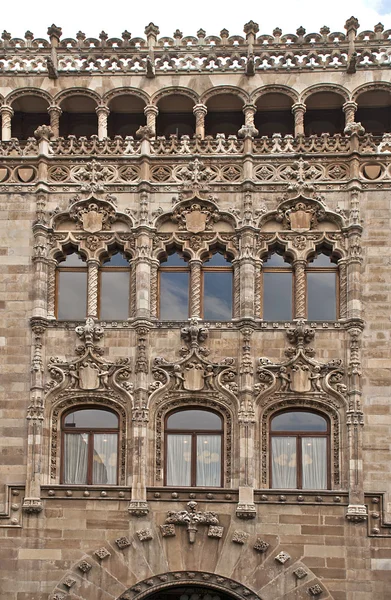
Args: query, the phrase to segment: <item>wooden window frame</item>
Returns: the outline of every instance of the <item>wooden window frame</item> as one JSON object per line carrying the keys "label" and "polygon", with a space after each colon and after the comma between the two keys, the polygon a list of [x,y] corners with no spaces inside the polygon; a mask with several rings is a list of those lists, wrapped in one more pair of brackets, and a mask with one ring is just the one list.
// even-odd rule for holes
{"label": "wooden window frame", "polygon": [[[273,461],[272,452],[272,438],[279,437],[292,437],[296,438],[296,481],[297,487],[292,489],[302,490],[303,473],[302,450],[302,446],[301,442],[303,438],[316,437],[326,438],[326,444],[327,490],[331,490],[331,470],[330,466],[331,454],[331,430],[330,419],[322,413],[304,408],[299,409],[291,409],[278,412],[272,415],[269,422],[269,471],[270,489],[280,489],[273,487],[272,472],[272,465]],[[296,431],[272,431],[272,423],[274,418],[285,413],[290,413],[293,412],[309,412],[321,417],[326,421],[327,427],[326,432],[321,432],[305,431],[300,430]]]}
{"label": "wooden window frame", "polygon": [[234,301],[234,290],[233,271],[233,267],[231,261],[229,261],[231,266],[207,266],[207,261],[212,259],[214,254],[220,254],[228,261],[225,255],[221,252],[216,252],[211,254],[205,259],[203,261],[201,267],[201,318],[204,319],[204,292],[205,288],[204,279],[204,274],[211,272],[222,273],[227,272],[231,274],[232,281],[231,304],[231,321],[233,317]]}
{"label": "wooden window frame", "polygon": [[[224,487],[224,420],[221,414],[210,409],[197,407],[186,407],[178,410],[170,411],[166,416],[164,420],[164,486],[169,487],[193,487],[207,489],[203,486],[197,486],[196,482],[197,478],[197,439],[198,435],[219,435],[221,440],[220,475],[220,485],[215,487],[221,488]],[[167,486],[167,458],[168,454],[167,449],[167,439],[170,434],[185,435],[191,436],[191,446],[190,486]],[[217,415],[221,421],[221,430],[189,429],[168,429],[167,426],[168,419],[173,415],[180,412],[192,411],[193,410],[199,410]],[[207,486],[208,489],[213,486]]]}
{"label": "wooden window frame", "polygon": [[[65,261],[58,262],[59,259],[57,259],[57,264],[55,268],[55,318],[62,321],[79,320],[85,320],[88,310],[88,261],[83,261],[85,265],[84,267],[71,266],[67,267],[60,264]],[[85,310],[85,316],[75,319],[59,319],[58,315],[59,305],[60,283],[60,276],[61,272],[68,273],[72,272],[81,273],[85,273],[86,279],[86,287]],[[70,256],[72,254],[77,254],[81,259],[81,255],[77,252],[73,252],[66,256]]]}
{"label": "wooden window frame", "polygon": [[[66,485],[118,485],[119,475],[119,468],[120,416],[114,411],[100,407],[90,406],[78,407],[64,413],[61,419],[61,457],[60,480],[60,484],[65,484],[65,434],[88,434],[87,449],[87,482],[82,484],[71,484],[67,483]],[[117,457],[116,480],[116,484],[111,484],[93,483],[93,466],[94,434],[112,434],[117,433]],[[68,429],[65,425],[65,419],[71,414],[80,410],[98,410],[102,412],[108,412],[115,415],[118,421],[118,426],[116,429],[110,428],[74,428],[72,427]]]}

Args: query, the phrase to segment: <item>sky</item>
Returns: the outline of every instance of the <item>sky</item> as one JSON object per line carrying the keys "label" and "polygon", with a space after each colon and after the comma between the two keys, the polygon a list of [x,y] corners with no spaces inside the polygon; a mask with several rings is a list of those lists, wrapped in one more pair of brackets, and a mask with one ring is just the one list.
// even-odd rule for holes
{"label": "sky", "polygon": [[243,25],[250,20],[257,22],[260,28],[260,33],[271,34],[274,27],[280,27],[284,33],[294,33],[299,26],[303,26],[308,33],[319,31],[320,26],[328,25],[332,31],[344,31],[344,22],[352,15],[359,19],[361,30],[372,29],[380,20],[387,30],[391,28],[391,0],[328,0],[324,4],[313,0],[281,0],[277,3],[258,0],[225,0],[194,0],[186,2],[182,0],[150,0],[143,2],[132,0],[116,0],[112,3],[101,0],[39,0],[35,2],[28,0],[19,0],[16,5],[18,10],[11,10],[11,4],[6,2],[7,8],[1,12],[0,31],[7,30],[14,37],[22,37],[27,30],[32,31],[36,37],[46,37],[47,27],[53,23],[63,28],[63,37],[74,37],[77,31],[81,31],[89,37],[96,37],[103,30],[111,37],[120,37],[122,31],[127,30],[134,36],[144,36],[144,28],[151,21],[159,27],[161,36],[171,36],[177,28],[185,35],[195,35],[198,29],[203,28],[208,35],[218,35],[221,29],[228,29],[231,35],[243,33]]}

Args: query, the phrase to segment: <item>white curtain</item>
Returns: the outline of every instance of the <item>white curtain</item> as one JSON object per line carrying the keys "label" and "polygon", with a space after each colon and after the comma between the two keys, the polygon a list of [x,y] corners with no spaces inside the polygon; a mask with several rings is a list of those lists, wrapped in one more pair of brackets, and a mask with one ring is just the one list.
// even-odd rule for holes
{"label": "white curtain", "polygon": [[303,483],[303,489],[327,489],[327,439],[320,437],[307,437],[302,439]]}
{"label": "white curtain", "polygon": [[288,488],[293,489],[297,488],[297,470],[296,447],[296,437],[285,437],[272,437],[272,487],[282,489]]}
{"label": "white curtain", "polygon": [[178,486],[191,486],[191,435],[171,434],[167,436],[167,485]]}
{"label": "white curtain", "polygon": [[88,446],[88,434],[64,434],[64,483],[71,484],[85,484],[87,481]]}
{"label": "white curtain", "polygon": [[118,443],[117,434],[94,434],[93,465],[93,484],[117,484],[117,465]]}
{"label": "white curtain", "polygon": [[211,435],[197,435],[197,473],[196,486],[218,487],[221,486],[221,436]]}

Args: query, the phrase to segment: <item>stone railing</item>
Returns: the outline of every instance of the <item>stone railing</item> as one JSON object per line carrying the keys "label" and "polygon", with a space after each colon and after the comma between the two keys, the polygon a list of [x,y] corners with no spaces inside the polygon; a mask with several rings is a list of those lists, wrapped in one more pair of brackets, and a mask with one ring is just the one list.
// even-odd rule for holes
{"label": "stone railing", "polygon": [[[327,134],[295,137],[288,135],[275,134],[270,137],[265,136],[246,140],[247,144],[245,149],[245,140],[239,139],[234,135],[217,134],[216,137],[208,136],[203,140],[196,136],[192,138],[186,135],[179,137],[173,135],[168,138],[161,136],[147,141],[143,148],[143,153],[155,156],[170,156],[215,155],[240,156],[246,152],[256,155],[300,154],[347,154],[354,150],[364,154],[378,154],[391,152],[391,133],[386,133],[382,136],[375,136],[368,134],[358,137],[358,147],[350,137],[342,134],[331,135]],[[130,136],[99,139],[96,135],[89,137],[76,137],[72,135],[66,138],[54,138],[48,144],[48,154],[59,157],[74,156],[128,156],[140,157],[142,143]],[[0,142],[0,156],[4,157],[29,156],[37,156],[39,152],[39,144],[35,138],[29,138],[26,142],[13,139]]]}
{"label": "stone railing", "polygon": [[352,71],[377,67],[389,68],[391,60],[391,30],[385,30],[382,24],[377,24],[374,29],[358,33],[359,22],[353,17],[345,23],[346,33],[332,32],[326,27],[322,27],[319,32],[309,33],[301,26],[295,33],[283,34],[280,28],[275,28],[272,35],[258,35],[259,25],[251,21],[244,26],[244,35],[230,35],[224,28],[218,36],[208,35],[201,28],[195,36],[185,36],[177,29],[171,37],[159,37],[159,29],[152,23],[145,28],[146,38],[134,37],[126,31],[119,37],[110,38],[103,30],[97,38],[88,37],[80,31],[75,38],[61,38],[62,29],[53,25],[48,30],[49,40],[37,38],[29,31],[21,38],[14,38],[7,32],[3,32],[0,42],[0,72],[22,74],[48,72],[50,77],[56,78],[59,72],[72,72],[107,73],[126,72],[146,74],[151,77],[160,72],[228,72],[243,71],[250,75],[262,70],[321,69],[346,69]]}

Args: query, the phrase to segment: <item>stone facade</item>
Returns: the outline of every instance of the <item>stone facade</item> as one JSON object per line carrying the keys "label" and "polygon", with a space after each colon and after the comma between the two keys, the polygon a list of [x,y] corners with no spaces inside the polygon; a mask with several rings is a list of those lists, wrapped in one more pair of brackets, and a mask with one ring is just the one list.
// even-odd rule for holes
{"label": "stone facade", "polygon": [[[47,39],[17,39],[4,32],[1,42],[0,110],[2,121],[0,156],[1,244],[0,352],[1,356],[0,564],[1,600],[77,600],[140,599],[169,590],[202,590],[231,598],[367,600],[388,598],[391,566],[390,390],[391,212],[391,137],[386,125],[381,135],[370,123],[381,114],[391,119],[390,33],[379,24],[371,31],[359,32],[356,18],[347,20],[344,33],[321,32],[259,35],[257,23],[246,23],[243,36],[208,36],[201,30],[192,37],[159,38],[159,29],[151,23],[145,30],[146,38],[109,38],[104,32],[97,38],[62,39],[59,27],[49,27]],[[270,419],[282,408],[316,410],[330,422],[329,489],[273,489],[270,479]],[[165,487],[165,418],[173,408],[186,407],[215,409],[224,422],[223,487]],[[107,407],[119,415],[118,485],[70,485],[62,483],[62,415],[76,407]],[[338,311],[336,320],[307,320],[306,264],[320,247],[335,257],[338,273]],[[262,265],[273,247],[289,255],[294,276],[292,320],[270,321],[262,318]],[[159,320],[158,265],[174,248],[188,259],[191,283],[188,320]],[[233,314],[230,320],[202,320],[202,262],[216,248],[230,258],[233,272]],[[129,259],[131,286],[128,320],[99,319],[99,268],[114,247]],[[58,265],[71,249],[81,252],[88,269],[86,320],[57,320]],[[263,134],[256,126],[274,121],[277,102],[292,119],[292,133]],[[184,123],[195,122],[192,134],[159,136],[159,119],[173,119],[177,111]],[[130,115],[138,136],[108,135],[113,113]],[[325,131],[308,135],[308,120],[334,109]],[[216,120],[221,111],[242,122],[236,135]],[[85,136],[76,131],[94,121],[96,132]],[[66,129],[64,113],[77,129]],[[35,123],[34,137],[22,133]]]}

